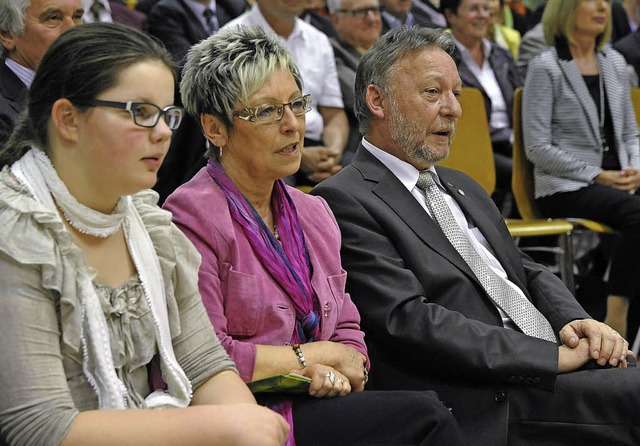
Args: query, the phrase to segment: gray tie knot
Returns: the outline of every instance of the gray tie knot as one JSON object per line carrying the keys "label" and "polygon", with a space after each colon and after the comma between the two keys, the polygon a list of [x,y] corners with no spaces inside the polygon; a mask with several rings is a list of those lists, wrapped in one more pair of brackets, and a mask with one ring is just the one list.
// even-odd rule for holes
{"label": "gray tie knot", "polygon": [[209,34],[213,34],[216,30],[217,32],[218,26],[217,19],[213,10],[209,8],[206,8],[203,13],[204,16],[206,21],[207,27],[207,31]]}
{"label": "gray tie knot", "polygon": [[417,187],[425,191],[434,187],[438,187],[434,179],[431,171],[427,170],[422,170],[424,171],[420,171],[417,183],[416,184]]}

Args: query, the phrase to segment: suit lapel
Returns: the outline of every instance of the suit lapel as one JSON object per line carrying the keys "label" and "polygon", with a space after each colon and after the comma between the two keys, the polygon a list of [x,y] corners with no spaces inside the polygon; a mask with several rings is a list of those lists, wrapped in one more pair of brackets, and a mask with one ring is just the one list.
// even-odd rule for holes
{"label": "suit lapel", "polygon": [[479,284],[477,279],[466,262],[462,258],[445,236],[438,224],[434,222],[412,195],[389,169],[363,147],[360,146],[351,164],[362,173],[366,180],[376,183],[372,188],[372,192],[402,220],[416,235],[419,239],[453,265]]}
{"label": "suit lapel", "polygon": [[519,288],[525,290],[524,281],[525,278],[518,275],[517,270],[511,266],[519,264],[520,258],[511,254],[515,252],[506,245],[504,236],[498,229],[496,223],[489,218],[489,213],[482,206],[479,201],[466,194],[463,187],[460,187],[451,181],[443,170],[436,167],[442,183],[449,193],[462,209],[468,220],[472,220],[491,248],[493,254],[507,273],[509,280],[513,281]]}
{"label": "suit lapel", "polygon": [[200,19],[186,3],[184,0],[180,0],[181,5],[185,13],[189,18],[187,21],[187,25],[190,29],[189,30],[189,34],[193,36],[193,41],[197,42],[206,38],[209,37],[208,31],[204,28]]}
{"label": "suit lapel", "polygon": [[598,141],[600,140],[599,129],[599,123],[597,111],[595,104],[579,70],[573,60],[562,59],[558,58],[558,64],[564,76],[578,101],[583,109],[585,114],[588,118],[594,138]]}

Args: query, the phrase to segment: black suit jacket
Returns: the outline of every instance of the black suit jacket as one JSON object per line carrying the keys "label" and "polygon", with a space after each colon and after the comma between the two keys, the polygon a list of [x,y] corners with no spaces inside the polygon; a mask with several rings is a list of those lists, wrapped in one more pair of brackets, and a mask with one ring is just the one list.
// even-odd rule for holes
{"label": "black suit jacket", "polygon": [[[183,64],[187,52],[192,45],[209,36],[199,20],[183,0],[159,0],[151,9],[148,15],[147,24],[149,33],[161,41],[179,64]],[[220,27],[241,14],[248,8],[248,4],[243,0],[216,0],[216,16]]]}
{"label": "black suit jacket", "polygon": [[28,90],[25,84],[6,66],[4,58],[0,58],[0,147],[1,149],[9,138],[12,132],[19,115],[22,111],[25,105],[26,94]]}
{"label": "black suit jacket", "polygon": [[[467,437],[478,445],[506,445],[509,387],[517,384],[550,391],[555,386],[558,354],[556,345],[502,327],[500,314],[468,266],[446,238],[442,231],[392,172],[364,148],[360,146],[350,166],[316,186],[312,192],[325,198],[336,216],[343,236],[342,261],[348,274],[347,289],[359,309],[372,363],[370,386],[381,389],[434,389],[453,411]],[[484,236],[513,283],[517,285],[549,321],[556,332],[571,320],[589,317],[558,278],[517,249],[499,211],[481,187],[464,173],[441,167],[435,167],[441,180],[468,218]]]}
{"label": "black suit jacket", "polygon": [[[159,205],[179,186],[190,179],[198,170],[206,164],[204,156],[206,149],[206,140],[201,131],[199,121],[188,114],[184,118],[179,129],[174,132],[169,151],[158,174],[158,181],[154,188],[160,194]],[[149,33],[160,39],[181,67],[184,64],[188,50],[195,44],[209,36],[199,20],[183,0],[159,0],[152,8],[148,16],[147,22]],[[216,0],[216,15],[219,25],[222,26],[244,12],[248,8],[248,4],[243,0]],[[177,105],[181,103],[178,87],[176,84],[175,101]]]}

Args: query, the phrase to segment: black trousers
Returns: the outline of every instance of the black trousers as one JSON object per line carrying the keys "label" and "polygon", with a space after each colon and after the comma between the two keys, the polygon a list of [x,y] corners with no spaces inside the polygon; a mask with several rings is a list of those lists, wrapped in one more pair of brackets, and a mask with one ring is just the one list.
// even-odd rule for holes
{"label": "black trousers", "polygon": [[640,195],[632,194],[599,184],[592,184],[584,188],[576,191],[560,193],[536,199],[536,203],[545,217],[558,218],[567,217],[584,218],[598,221],[609,225],[618,232],[619,236],[614,238],[614,244],[612,248],[611,266],[608,283],[608,293],[629,298],[634,296],[640,284]]}
{"label": "black trousers", "polygon": [[453,446],[464,445],[457,423],[450,412],[440,401],[434,391],[402,391],[367,391],[355,393],[342,397],[328,398],[314,398],[306,395],[293,398],[293,414],[294,434],[297,446],[338,445],[362,446],[369,445],[403,446],[410,445]]}
{"label": "black trousers", "polygon": [[512,387],[509,391],[509,413],[508,446],[605,446],[636,446],[640,444],[640,369],[636,368],[618,369],[617,368],[584,370],[558,375],[554,392],[524,387]]}

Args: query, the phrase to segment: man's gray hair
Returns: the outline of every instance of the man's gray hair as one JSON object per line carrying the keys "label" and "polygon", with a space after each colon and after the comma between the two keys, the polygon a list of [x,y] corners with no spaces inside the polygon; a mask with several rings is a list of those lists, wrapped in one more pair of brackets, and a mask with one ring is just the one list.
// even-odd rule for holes
{"label": "man's gray hair", "polygon": [[249,97],[258,91],[277,69],[281,69],[290,71],[298,87],[302,92],[302,78],[293,58],[275,34],[265,31],[259,27],[242,26],[226,28],[195,45],[189,50],[180,83],[180,89],[183,105],[188,112],[199,119],[202,114],[210,114],[216,117],[230,130],[233,126],[233,111],[238,103],[247,103]]}
{"label": "man's gray hair", "polygon": [[25,29],[25,24],[24,26],[26,8],[30,5],[30,0],[2,0],[0,3],[0,30],[2,31],[11,33],[16,36],[23,36]]}
{"label": "man's gray hair", "polygon": [[355,114],[359,121],[359,129],[362,134],[366,134],[371,124],[371,113],[366,103],[366,97],[367,87],[372,84],[378,86],[386,93],[391,92],[391,78],[397,67],[400,60],[406,55],[419,51],[429,49],[440,49],[452,55],[455,49],[455,44],[448,33],[442,30],[416,27],[403,27],[393,29],[380,37],[376,42],[362,57],[357,68],[355,84],[355,101],[354,108]]}

